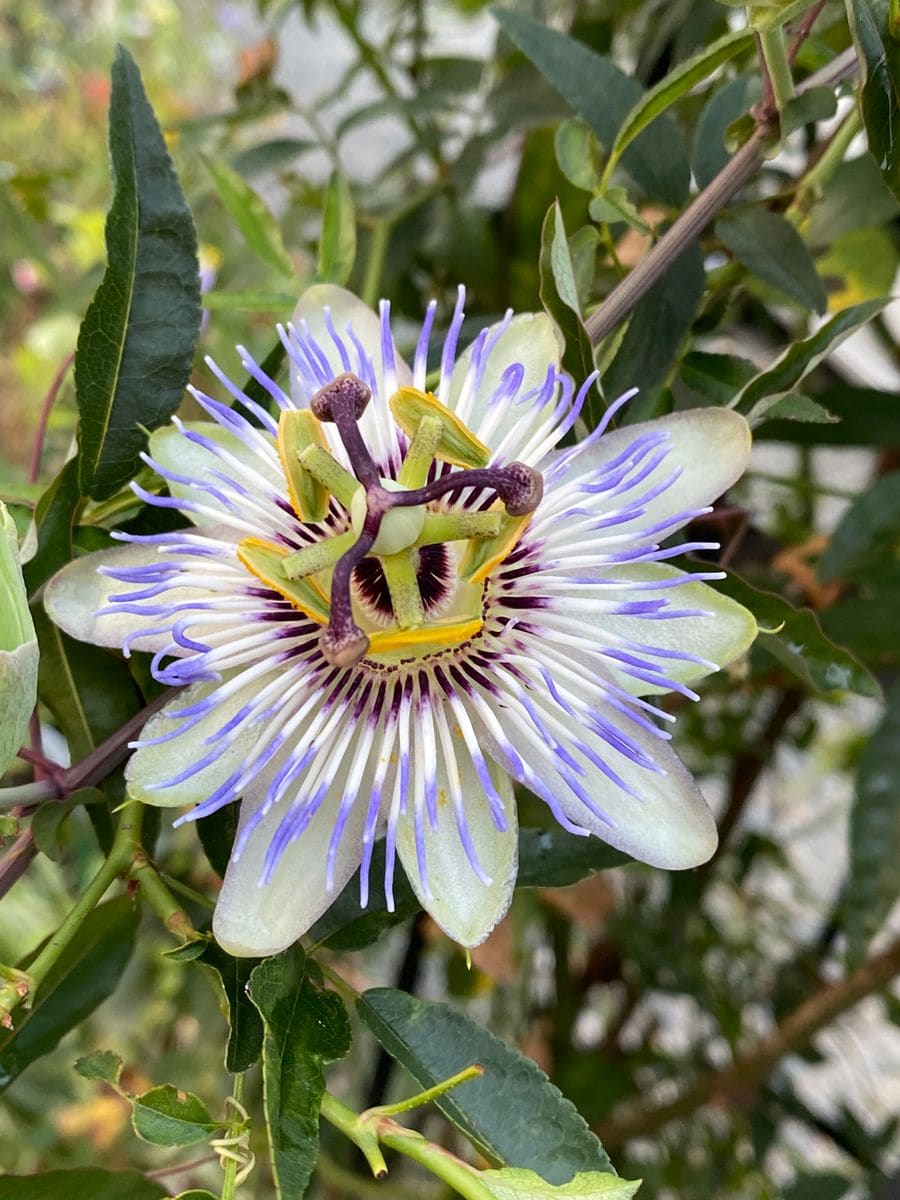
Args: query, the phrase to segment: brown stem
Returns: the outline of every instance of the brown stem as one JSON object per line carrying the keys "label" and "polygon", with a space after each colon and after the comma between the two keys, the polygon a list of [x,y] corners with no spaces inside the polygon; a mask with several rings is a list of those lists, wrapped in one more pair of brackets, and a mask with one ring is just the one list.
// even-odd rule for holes
{"label": "brown stem", "polygon": [[28,829],[20,833],[13,844],[0,860],[0,899],[4,897],[25,872],[37,854],[38,850],[32,831]]}
{"label": "brown stem", "polygon": [[43,402],[33,444],[28,476],[28,483],[37,483],[40,469],[40,463],[49,416],[58,395],[66,374],[74,361],[74,351],[63,360],[52,380]]}
{"label": "brown stem", "polygon": [[827,0],[820,0],[805,13],[789,46],[787,56],[789,64],[793,66],[803,44],[808,37],[815,22],[827,3]]}
{"label": "brown stem", "polygon": [[171,696],[171,691],[167,690],[148,704],[78,763],[64,771],[60,780],[64,796],[84,787],[93,786],[104,779],[128,754],[128,744],[141,730],[151,716],[161,709]]}
{"label": "brown stem", "polygon": [[596,1127],[596,1132],[608,1149],[618,1146],[631,1138],[652,1134],[670,1122],[689,1115],[712,1102],[724,1107],[734,1106],[744,1101],[782,1059],[806,1046],[814,1035],[867,996],[881,990],[900,973],[900,937],[848,977],[830,984],[801,1003],[765,1038],[750,1052],[736,1059],[725,1069],[707,1072],[685,1088],[672,1100],[661,1103],[641,1103],[618,1117],[614,1116]]}

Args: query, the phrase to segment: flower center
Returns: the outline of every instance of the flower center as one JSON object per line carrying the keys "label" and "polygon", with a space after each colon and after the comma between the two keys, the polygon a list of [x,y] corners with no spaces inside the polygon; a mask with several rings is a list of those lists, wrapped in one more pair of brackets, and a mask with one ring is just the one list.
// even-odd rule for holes
{"label": "flower center", "polygon": [[[390,401],[391,412],[410,443],[397,480],[381,478],[357,424],[372,394],[357,376],[345,373],[313,396],[309,410],[284,410],[279,421],[278,446],[294,508],[305,523],[325,520],[332,496],[350,511],[350,529],[290,553],[251,538],[241,543],[237,553],[249,570],[323,626],[320,645],[325,658],[336,666],[351,666],[366,656],[380,662],[424,656],[467,641],[481,629],[483,584],[492,570],[512,551],[543,495],[541,473],[518,461],[501,468],[488,466],[490,452],[454,414],[429,394],[402,387]],[[332,456],[320,422],[334,422],[354,473],[347,472]],[[470,488],[479,501],[475,510],[447,508],[443,499]],[[354,592],[362,612],[377,629],[367,632],[359,626],[353,605]],[[449,542],[466,543],[460,560],[444,544]],[[462,469],[433,472],[435,461]],[[494,493],[497,501],[485,509],[483,492]]]}

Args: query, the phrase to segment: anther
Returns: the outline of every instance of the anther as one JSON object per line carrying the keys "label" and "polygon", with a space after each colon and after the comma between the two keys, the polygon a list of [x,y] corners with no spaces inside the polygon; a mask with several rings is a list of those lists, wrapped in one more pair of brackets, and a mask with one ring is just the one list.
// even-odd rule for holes
{"label": "anther", "polygon": [[322,422],[339,422],[338,408],[345,411],[352,405],[353,420],[359,421],[371,397],[371,389],[357,376],[348,372],[338,376],[314,394],[310,402],[310,407],[314,415]]}

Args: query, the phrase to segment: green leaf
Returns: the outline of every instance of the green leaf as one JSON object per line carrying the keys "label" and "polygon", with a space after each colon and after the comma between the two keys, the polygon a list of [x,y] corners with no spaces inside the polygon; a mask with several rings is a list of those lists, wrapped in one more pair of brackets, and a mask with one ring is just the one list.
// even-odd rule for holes
{"label": "green leaf", "polygon": [[752,47],[754,43],[753,33],[745,29],[726,34],[667,72],[663,79],[642,96],[623,121],[612,147],[604,172],[604,182],[609,179],[614,168],[626,150],[644,130],[676,101],[725,63]]}
{"label": "green leaf", "polygon": [[309,150],[317,148],[316,141],[290,138],[280,138],[254,145],[236,154],[231,161],[231,166],[240,174],[247,177],[275,170],[293,163],[299,156]]}
{"label": "green leaf", "polygon": [[170,1194],[166,1188],[137,1172],[113,1172],[90,1167],[51,1171],[24,1176],[4,1175],[0,1180],[0,1200],[164,1200]]}
{"label": "green leaf", "polygon": [[606,396],[613,398],[633,386],[639,387],[642,394],[650,393],[664,383],[690,329],[704,293],[705,277],[702,254],[695,243],[687,248],[657,283],[648,291],[635,308],[618,352],[603,377],[603,388]]}
{"label": "green leaf", "polygon": [[631,202],[625,189],[621,187],[608,187],[602,196],[596,196],[589,202],[589,212],[592,219],[601,224],[609,224],[623,221],[644,235],[651,235],[652,229],[641,217],[633,203]]}
{"label": "green leaf", "polygon": [[265,1114],[277,1200],[297,1200],[305,1194],[317,1157],[319,1113],[324,1086],[323,1063],[342,1057],[350,1047],[351,1035],[345,1008],[335,993],[317,991],[307,976],[305,956],[299,946],[294,947],[259,964],[250,975],[249,992],[266,1026],[262,1057]]}
{"label": "green leaf", "polygon": [[80,499],[78,484],[78,461],[74,457],[66,463],[42,495],[36,506],[34,517],[37,533],[37,550],[28,562],[23,564],[23,575],[31,598],[45,581],[71,559],[73,554],[73,524]]}
{"label": "green leaf", "polygon": [[893,219],[899,211],[897,199],[886,185],[874,159],[868,151],[858,157],[841,163],[830,178],[823,186],[821,198],[811,211],[806,235],[811,246],[828,246],[847,233],[882,225]]}
{"label": "green leaf", "polygon": [[156,1145],[184,1147],[208,1140],[212,1133],[223,1126],[223,1122],[214,1120],[201,1100],[194,1093],[180,1091],[170,1084],[155,1087],[140,1095],[131,1098],[132,1106],[132,1123],[136,1134],[144,1140]]}
{"label": "green leaf", "polygon": [[61,848],[61,827],[74,809],[82,805],[97,804],[106,804],[106,796],[97,788],[92,787],[80,789],[66,797],[64,801],[46,803],[40,806],[34,814],[31,821],[31,831],[41,853],[54,861],[58,861]]}
{"label": "green leaf", "polygon": [[596,838],[574,836],[559,828],[541,829],[522,827],[519,834],[519,863],[517,887],[565,887],[599,871],[629,863],[632,859]]}
{"label": "green leaf", "polygon": [[796,442],[805,445],[880,446],[900,444],[900,395],[864,388],[854,388],[841,383],[815,392],[816,401],[839,419],[837,424],[799,424],[773,420],[765,422],[755,433],[755,437]]}
{"label": "green leaf", "polygon": [[249,247],[264,264],[288,278],[293,279],[295,273],[293,264],[284,245],[280,228],[274,216],[259,196],[234,169],[223,161],[201,156],[204,164],[212,177],[222,204],[238,228]]}
{"label": "green leaf", "polygon": [[892,909],[900,891],[900,805],[897,801],[897,788],[900,777],[900,684],[888,693],[882,719],[862,753],[857,772],[855,794],[850,817],[850,863],[842,919],[847,939],[847,957],[850,970],[855,969],[864,959],[869,945]]}
{"label": "green leaf", "polygon": [[839,522],[819,562],[817,572],[823,582],[839,578],[851,578],[876,564],[886,556],[893,556],[900,545],[900,470],[878,479],[871,488],[853,501]]}
{"label": "green leaf", "polygon": [[881,312],[889,298],[881,298],[852,306],[839,312],[807,338],[792,344],[782,353],[771,367],[755,376],[741,391],[730,406],[743,413],[749,413],[760,399],[793,391],[799,382],[852,333]]}
{"label": "green leaf", "polygon": [[30,1063],[52,1051],[63,1036],[87,1018],[115,989],[132,953],[138,921],[138,913],[130,898],[122,896],[101,905],[88,916],[37,991],[32,1009],[18,1015],[15,1029],[0,1033],[0,1091],[9,1086]]}
{"label": "green leaf", "polygon": [[540,295],[543,306],[559,327],[565,341],[564,365],[576,379],[583,380],[594,371],[593,347],[582,320],[578,288],[559,201],[554,201],[547,213],[542,227],[540,261]]}
{"label": "green leaf", "polygon": [[291,312],[296,305],[297,297],[292,293],[273,292],[252,289],[239,291],[214,291],[205,293],[203,297],[203,307],[212,311],[225,310],[279,313],[285,311]]}
{"label": "green leaf", "polygon": [[180,1193],[173,1200],[219,1200],[219,1197],[204,1189],[193,1189]]}
{"label": "green leaf", "polygon": [[114,1087],[118,1086],[119,1078],[123,1064],[123,1060],[117,1053],[107,1050],[100,1050],[80,1058],[74,1064],[75,1071],[85,1079],[105,1082]]}
{"label": "green leaf", "polygon": [[239,806],[235,804],[228,804],[209,816],[197,821],[195,825],[199,839],[211,867],[220,878],[224,877],[230,858],[237,831],[239,816]]}
{"label": "green leaf", "polygon": [[780,120],[782,137],[787,137],[791,133],[807,125],[832,118],[836,113],[837,99],[832,87],[819,87],[807,90],[791,98],[781,111]]}
{"label": "green leaf", "polygon": [[[623,122],[644,94],[641,84],[621,71],[609,58],[596,54],[585,45],[522,14],[506,8],[492,7],[491,12],[505,32],[548,81],[595,133],[604,146],[611,146]],[[690,171],[683,141],[677,128],[668,116],[644,131],[624,153],[621,164],[644,193],[669,204],[680,205],[685,201],[689,192]]]}
{"label": "green leaf", "polygon": [[255,1064],[261,1055],[263,1042],[263,1023],[256,1007],[247,995],[247,987],[251,974],[261,960],[253,958],[236,958],[228,954],[213,941],[204,947],[199,960],[201,965],[215,972],[223,990],[228,1007],[229,1034],[225,1057],[226,1070],[232,1074],[240,1074]]}
{"label": "green leaf", "polygon": [[725,166],[730,156],[725,143],[726,130],[751,108],[760,97],[760,84],[758,74],[739,76],[719,89],[708,101],[701,114],[694,132],[692,170],[700,188],[705,188]]}
{"label": "green leaf", "polygon": [[777,419],[816,423],[837,423],[841,420],[808,396],[795,392],[790,392],[779,396],[768,397],[758,402],[748,416],[748,422],[753,428],[769,419]]}
{"label": "green leaf", "polygon": [[820,1172],[801,1175],[781,1190],[781,1200],[842,1200],[853,1191],[853,1183],[845,1177],[833,1172]]}
{"label": "green leaf", "polygon": [[357,1003],[359,1015],[387,1051],[412,1075],[421,1088],[428,1088],[476,1062],[484,1068],[484,1074],[439,1097],[434,1103],[491,1164],[532,1169],[550,1184],[567,1183],[577,1172],[609,1172],[612,1168],[602,1146],[573,1105],[556,1088],[536,1064],[448,1005],[422,1000],[393,989],[382,988],[366,991]]}
{"label": "green leaf", "polygon": [[323,223],[318,256],[317,281],[344,285],[349,278],[355,261],[357,243],[355,209],[350,185],[345,175],[336,169],[331,176],[324,194],[323,207]]}
{"label": "green leaf", "polygon": [[900,662],[900,640],[897,636],[897,622],[898,600],[896,594],[889,593],[884,595],[846,598],[841,600],[821,613],[820,620],[828,637],[839,644],[844,645],[863,661],[880,666],[897,666]]}
{"label": "green leaf", "polygon": [[834,240],[817,261],[817,269],[826,283],[832,309],[839,310],[849,304],[877,298],[891,292],[898,267],[898,253],[895,238],[890,230],[879,227],[870,227],[849,232]]}
{"label": "green leaf", "polygon": [[900,192],[900,57],[900,43],[889,28],[891,6],[888,0],[846,0],[851,28],[863,71],[864,79],[861,95],[861,106],[869,147],[885,179],[895,196]]}
{"label": "green leaf", "polygon": [[729,251],[754,275],[766,283],[780,290],[806,308],[822,313],[826,311],[828,303],[824,285],[816,270],[809,251],[794,226],[782,216],[765,209],[751,207],[720,219],[716,225],[716,234]]}
{"label": "green leaf", "polygon": [[551,1185],[532,1171],[512,1168],[505,1168],[498,1170],[481,1172],[479,1179],[498,1200],[553,1200],[558,1197],[562,1200],[631,1200],[640,1187],[640,1181],[630,1182],[606,1172],[579,1172],[570,1182],[560,1186]]}
{"label": "green leaf", "polygon": [[827,695],[838,690],[847,690],[871,697],[879,697],[881,693],[877,683],[867,669],[846,649],[832,642],[825,634],[816,614],[808,608],[798,609],[776,594],[753,587],[735,573],[729,573],[726,579],[717,582],[717,589],[741,603],[752,612],[762,628],[755,645],[777,661],[814,693]]}
{"label": "green leaf", "polygon": [[589,193],[599,186],[598,146],[596,137],[590,128],[578,119],[563,120],[558,126],[554,136],[554,145],[557,161],[561,171],[574,186]]}
{"label": "green leaf", "polygon": [[753,363],[741,357],[700,351],[691,351],[681,360],[680,373],[683,383],[717,406],[727,406],[746,383],[756,375],[757,370]]}
{"label": "green leaf", "polygon": [[107,498],[131,478],[138,466],[146,429],[154,429],[168,420],[177,408],[188,379],[200,323],[199,278],[194,227],[158,125],[142,86],[140,72],[128,52],[119,46],[113,67],[110,112],[110,149],[116,188],[106,224],[107,270],[81,324],[75,360],[75,381],[79,418],[78,486],[81,492],[97,499]]}

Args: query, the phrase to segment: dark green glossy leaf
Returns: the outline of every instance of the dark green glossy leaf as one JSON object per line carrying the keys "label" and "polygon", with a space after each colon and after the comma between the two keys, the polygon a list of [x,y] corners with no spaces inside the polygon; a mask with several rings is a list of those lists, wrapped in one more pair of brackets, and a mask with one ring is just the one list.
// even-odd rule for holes
{"label": "dark green glossy leaf", "polygon": [[896,196],[900,190],[900,43],[889,28],[890,0],[847,0],[851,27],[864,75],[861,104],[869,147],[888,185]]}
{"label": "dark green glossy leaf", "polygon": [[839,522],[818,564],[818,575],[824,581],[840,578],[850,579],[878,564],[885,556],[892,557],[900,543],[900,472],[894,472],[879,479],[864,493],[853,501]]}
{"label": "dark green glossy leaf", "polygon": [[864,750],[857,771],[855,795],[850,818],[850,863],[842,919],[847,939],[847,958],[852,970],[863,961],[872,938],[877,934],[900,894],[900,805],[897,798],[900,781],[900,686],[896,685],[888,694],[882,719]]}
{"label": "dark green glossy leaf", "polygon": [[334,993],[317,991],[308,978],[305,958],[299,945],[261,962],[250,975],[249,992],[264,1021],[265,1033],[262,1057],[265,1111],[277,1200],[297,1200],[305,1194],[315,1163],[318,1149],[319,1112],[324,1086],[323,1063],[342,1057],[350,1047],[351,1036],[348,1018],[342,1002]]}
{"label": "dark green glossy leaf", "polygon": [[827,307],[827,298],[824,285],[817,272],[808,249],[794,226],[779,214],[764,209],[752,207],[722,218],[716,223],[716,234],[733,255],[755,276],[786,294],[804,307],[823,314]]}
{"label": "dark green glossy leaf", "polygon": [[814,693],[826,695],[839,690],[847,690],[871,697],[880,697],[880,687],[867,669],[845,648],[830,641],[824,632],[816,614],[809,608],[798,609],[776,594],[753,587],[736,574],[730,572],[727,578],[717,582],[716,589],[745,605],[755,616],[761,628],[755,645],[777,661]]}
{"label": "dark green glossy leaf", "polygon": [[735,356],[698,351],[691,351],[681,360],[680,375],[685,384],[703,397],[717,405],[727,406],[746,383],[756,375],[756,368],[749,360]]}
{"label": "dark green glossy leaf", "polygon": [[519,865],[517,887],[566,887],[598,871],[627,864],[633,860],[596,838],[573,836],[560,828],[538,829],[523,827],[519,833]]}
{"label": "dark green glossy leaf", "polygon": [[117,1087],[123,1063],[121,1057],[113,1051],[105,1050],[100,1050],[80,1058],[74,1064],[75,1071],[85,1079],[102,1081]]}
{"label": "dark green glossy leaf", "polygon": [[756,74],[740,76],[719,89],[708,101],[698,121],[694,135],[692,169],[700,187],[706,187],[728,162],[730,155],[725,143],[726,130],[740,117],[747,112],[760,95],[760,83]]}
{"label": "dark green glossy leaf", "polygon": [[[494,7],[491,11],[502,28],[542,74],[591,128],[604,146],[611,147],[623,122],[643,95],[641,84],[623,72],[608,58],[596,54],[585,45],[523,14],[504,8]],[[679,130],[665,114],[642,133],[624,153],[621,164],[646,195],[678,206],[687,198],[690,174],[686,151]]]}
{"label": "dark green glossy leaf", "polygon": [[739,412],[750,413],[758,401],[766,397],[793,391],[799,382],[848,336],[878,314],[885,306],[887,298],[868,301],[845,309],[826,322],[810,336],[789,346],[768,369],[760,373],[743,388],[733,405]]}
{"label": "dark green glossy leaf", "polygon": [[154,429],[169,419],[180,402],[189,374],[200,323],[199,281],[194,226],[152,109],[147,100],[137,67],[127,51],[119,46],[113,67],[110,112],[110,149],[116,187],[106,226],[108,268],[81,325],[75,361],[75,379],[79,418],[79,490],[97,500],[110,496],[134,475],[146,438],[144,429]]}
{"label": "dark green glossy leaf", "polygon": [[827,635],[838,643],[846,646],[864,662],[880,666],[895,666],[900,664],[900,639],[897,634],[897,615],[900,608],[900,598],[895,592],[883,595],[862,597],[850,597],[841,600],[821,613],[821,622]]}
{"label": "dark green glossy leaf", "polygon": [[42,804],[34,814],[31,821],[31,830],[40,851],[53,861],[57,861],[61,848],[61,830],[64,823],[73,810],[83,804],[106,804],[106,798],[101,790],[94,788],[80,789],[66,797],[64,801]]}
{"label": "dark green glossy leaf", "polygon": [[854,388],[841,384],[814,392],[817,402],[839,419],[837,424],[801,424],[772,420],[765,421],[755,433],[756,437],[796,442],[805,445],[880,446],[900,444],[900,395],[863,388]]}
{"label": "dark green glossy leaf", "polygon": [[263,1024],[258,1011],[247,994],[247,986],[252,972],[261,960],[254,958],[236,958],[228,954],[214,942],[209,942],[199,957],[201,964],[215,972],[221,984],[228,1008],[229,1033],[225,1057],[225,1068],[232,1074],[242,1073],[257,1062],[262,1051],[263,1037]]}
{"label": "dark green glossy leaf", "polygon": [[830,87],[818,87],[803,92],[794,96],[784,107],[781,114],[781,136],[786,137],[792,132],[809,124],[830,119],[835,115],[837,102],[834,90]]}
{"label": "dark green glossy leaf", "polygon": [[477,1062],[484,1068],[483,1076],[460,1085],[434,1102],[492,1165],[528,1168],[554,1184],[566,1183],[577,1172],[613,1170],[600,1143],[574,1107],[548,1079],[536,1064],[448,1005],[422,1000],[393,989],[383,988],[366,991],[357,1004],[359,1015],[388,1052],[405,1068],[422,1088],[428,1088]]}
{"label": "dark green glossy leaf", "polygon": [[164,1200],[169,1194],[168,1189],[136,1172],[113,1172],[89,1167],[38,1173],[27,1176],[6,1175],[0,1179],[0,1200]]}
{"label": "dark green glossy leaf", "polygon": [[705,281],[703,257],[697,245],[692,243],[636,306],[618,352],[602,378],[605,396],[613,398],[632,387],[639,387],[641,394],[650,393],[662,386],[690,329],[703,296]]}
{"label": "dark green glossy leaf", "polygon": [[355,208],[349,182],[341,171],[334,171],[326,188],[323,200],[323,223],[318,256],[317,277],[319,281],[343,285],[347,282],[354,265],[357,244]]}
{"label": "dark green glossy leaf", "polygon": [[181,1091],[169,1083],[152,1088],[139,1096],[132,1097],[132,1123],[136,1134],[144,1140],[159,1146],[189,1146],[208,1140],[212,1133],[222,1127],[223,1122],[216,1122],[200,1099],[194,1093]]}
{"label": "dark green glossy leaf", "polygon": [[0,1034],[0,1091],[9,1086],[30,1063],[53,1050],[62,1037],[88,1017],[115,989],[132,953],[138,920],[137,910],[129,897],[121,896],[100,906],[89,915],[63,952],[37,992],[32,1009],[18,1015],[16,1029]]}
{"label": "dark green glossy leaf", "polygon": [[80,499],[78,484],[78,461],[72,458],[63,467],[42,495],[36,506],[34,517],[37,528],[38,542],[37,551],[29,562],[23,564],[23,573],[29,595],[33,596],[40,586],[73,557],[72,529]]}
{"label": "dark green glossy leaf", "polygon": [[293,278],[294,270],[292,262],[285,248],[280,229],[274,216],[259,196],[231,166],[219,160],[203,157],[203,161],[215,184],[220,200],[240,231],[249,247],[263,263],[288,278]]}
{"label": "dark green glossy leaf", "polygon": [[197,821],[195,825],[199,839],[210,865],[219,876],[223,879],[230,859],[239,819],[239,804],[228,804],[209,816]]}
{"label": "dark green glossy leaf", "polygon": [[898,214],[898,201],[886,185],[872,154],[865,152],[859,156],[840,164],[830,179],[823,186],[821,199],[810,212],[807,234],[810,246],[828,245],[849,232],[881,225],[893,219]]}

